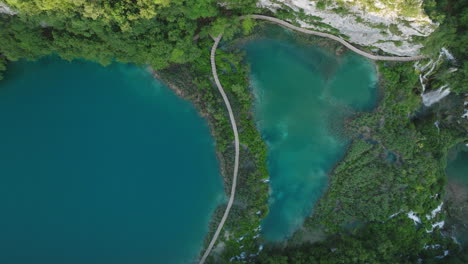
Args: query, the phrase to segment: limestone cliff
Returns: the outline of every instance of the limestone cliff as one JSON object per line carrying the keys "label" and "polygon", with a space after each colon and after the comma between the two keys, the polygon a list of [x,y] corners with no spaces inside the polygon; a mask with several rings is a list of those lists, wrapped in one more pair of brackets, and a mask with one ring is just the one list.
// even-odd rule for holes
{"label": "limestone cliff", "polygon": [[0,2],[0,14],[14,15],[18,13],[17,12],[13,10],[7,5],[4,3]]}
{"label": "limestone cliff", "polygon": [[415,38],[429,36],[437,27],[422,10],[422,0],[377,0],[373,1],[355,0],[259,0],[258,6],[277,12],[282,9],[294,13],[297,21],[303,27],[326,31],[332,29],[347,37],[350,42],[365,46],[375,47],[392,54],[403,56],[411,56],[419,54],[421,46]]}

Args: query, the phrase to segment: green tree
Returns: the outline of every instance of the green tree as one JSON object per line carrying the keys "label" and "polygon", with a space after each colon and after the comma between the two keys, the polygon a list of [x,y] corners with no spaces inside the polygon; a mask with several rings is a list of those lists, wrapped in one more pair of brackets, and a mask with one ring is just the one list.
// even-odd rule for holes
{"label": "green tree", "polygon": [[0,54],[0,80],[3,79],[3,73],[6,69],[6,59],[2,56]]}

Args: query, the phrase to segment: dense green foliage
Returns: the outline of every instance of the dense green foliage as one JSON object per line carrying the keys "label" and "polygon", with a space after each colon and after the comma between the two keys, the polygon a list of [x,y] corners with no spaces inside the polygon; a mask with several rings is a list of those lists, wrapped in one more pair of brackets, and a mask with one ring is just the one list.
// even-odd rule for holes
{"label": "dense green foliage", "polygon": [[448,148],[444,144],[451,145],[456,137],[464,135],[453,130],[442,130],[441,135],[436,135],[441,146],[428,144],[433,131],[437,132],[433,118],[424,118],[420,127],[415,126],[419,120],[417,116],[410,116],[419,107],[420,99],[413,89],[419,82],[411,63],[391,65],[381,64],[379,70],[383,77],[384,98],[378,110],[373,113],[364,114],[347,125],[353,129],[358,137],[354,142],[344,161],[336,167],[331,178],[330,187],[324,199],[320,202],[316,211],[316,217],[329,228],[336,229],[338,225],[351,222],[382,221],[386,220],[389,216],[402,210],[424,213],[436,207],[441,201],[429,198],[436,193],[441,193],[444,185],[445,177],[441,165],[442,152]]}
{"label": "dense green foliage", "polygon": [[[186,98],[192,100],[198,107],[201,113],[209,119],[217,144],[217,148],[225,177],[226,193],[230,192],[234,150],[232,131],[224,104],[212,80],[209,51],[214,41],[210,38],[223,32],[225,41],[231,39],[238,33],[249,33],[254,25],[254,21],[248,19],[240,23],[238,16],[244,13],[251,13],[255,7],[255,1],[235,0],[225,0],[223,8],[215,0],[189,1],[184,0],[104,1],[60,1],[56,0],[16,1],[5,1],[14,9],[20,11],[18,15],[11,16],[0,14],[0,55],[0,70],[7,58],[11,61],[24,58],[33,60],[46,55],[55,53],[65,59],[83,58],[99,62],[105,66],[114,61],[148,65],[157,70],[162,79],[177,86]],[[217,61],[220,78],[236,114],[242,147],[236,200],[224,229],[232,236],[225,244],[224,256],[230,256],[240,254],[239,246],[243,245],[245,250],[255,252],[259,249],[253,237],[259,232],[260,221],[267,213],[268,184],[261,182],[267,177],[266,162],[266,148],[256,127],[251,112],[252,98],[248,88],[247,66],[241,62],[243,56],[236,51],[223,51],[218,48]],[[221,205],[212,223],[213,232],[225,207]],[[242,236],[247,237],[241,241],[236,240]],[[208,234],[207,239],[211,239],[212,234]]]}
{"label": "dense green foliage", "polygon": [[[404,214],[411,211],[423,216],[440,204],[446,179],[443,171],[447,149],[456,143],[467,139],[466,123],[457,123],[454,118],[463,106],[460,98],[454,98],[457,104],[435,107],[420,113],[419,79],[412,63],[380,63],[379,68],[382,79],[383,100],[376,112],[363,114],[348,122],[347,127],[355,137],[344,160],[337,165],[332,174],[329,189],[317,206],[315,215],[305,223],[310,227],[323,226],[330,236],[324,242],[266,250],[257,261],[265,263],[414,263],[419,257],[429,262],[438,260],[433,257],[441,254],[441,250],[423,250],[424,245],[438,243],[454,252],[453,245],[437,233],[426,233],[425,229],[430,229],[431,221],[423,221],[422,226],[416,226]],[[2,0],[20,13],[12,16],[0,13],[0,80],[8,62],[24,58],[33,60],[50,54],[57,54],[65,59],[84,58],[106,65],[114,61],[148,65],[157,70],[162,79],[179,87],[184,97],[194,102],[202,113],[210,122],[225,177],[225,189],[229,192],[234,154],[233,135],[224,105],[212,80],[209,53],[213,42],[210,37],[223,33],[225,42],[241,33],[248,34],[254,29],[254,22],[249,19],[238,21],[238,15],[257,12],[254,0],[224,0],[222,6],[215,0],[97,0],[93,1],[77,0]],[[225,228],[230,238],[220,237],[226,246],[220,258],[212,262],[222,263],[243,252],[256,253],[259,247],[255,238],[261,220],[267,213],[268,184],[261,181],[268,177],[266,166],[266,149],[251,114],[252,96],[249,90],[248,69],[243,62],[243,53],[221,47],[217,52],[217,62],[220,79],[230,99],[238,122],[241,144],[241,160],[236,200]],[[429,80],[434,88],[448,81],[455,92],[466,92],[466,52],[468,15],[465,1],[446,0],[438,1],[425,1],[425,7],[431,17],[442,23],[438,30],[426,43],[426,53],[437,56],[442,46],[448,48],[457,58],[456,67],[460,69],[449,76],[440,70]],[[297,17],[321,27],[323,31],[338,34],[337,30],[314,17],[297,12]],[[276,13],[279,18],[292,18],[291,10]],[[224,209],[220,207],[211,226],[216,226]],[[318,1],[318,7],[325,8],[332,1]],[[418,1],[398,1],[413,8]],[[433,124],[440,120],[440,132]],[[334,12],[343,13],[347,10],[337,8]],[[407,14],[416,12],[414,8],[406,10]],[[399,216],[389,219],[389,216],[399,212]],[[444,216],[440,214],[434,221],[442,220]],[[398,28],[392,25],[389,29],[396,32]],[[360,227],[350,231],[356,223]]]}
{"label": "dense green foliage", "polygon": [[3,77],[2,72],[6,70],[6,59],[2,56],[0,56],[0,80],[4,78]]}
{"label": "dense green foliage", "polygon": [[[443,170],[445,166],[445,156],[449,148],[458,142],[468,139],[468,127],[453,120],[450,116],[459,109],[453,106],[441,107],[423,112],[417,112],[420,106],[420,98],[415,87],[419,84],[417,75],[411,63],[379,63],[379,71],[382,76],[382,89],[384,94],[379,108],[375,112],[362,114],[357,118],[350,121],[347,126],[355,136],[346,156],[335,168],[330,178],[330,187],[315,209],[314,215],[306,221],[306,228],[312,230],[323,227],[329,235],[325,241],[313,243],[297,244],[303,234],[296,234],[286,248],[269,248],[259,257],[259,263],[415,263],[420,259],[427,263],[464,263],[468,258],[451,239],[440,232],[426,232],[433,229],[432,224],[444,219],[444,214],[438,214],[433,220],[425,217],[442,202],[446,177]],[[415,225],[406,214],[411,211],[419,215],[422,223]],[[451,256],[441,259],[446,249]],[[435,120],[439,121],[440,130],[434,126]],[[453,98],[460,106],[459,98]],[[433,248],[424,247],[439,244]]]}
{"label": "dense green foliage", "polygon": [[[110,63],[114,60],[121,62],[129,62],[139,64],[148,64],[157,69],[165,68],[172,63],[181,63],[192,62],[200,56],[202,48],[194,43],[194,39],[201,37],[208,38],[214,27],[222,28],[226,23],[215,0],[199,0],[195,1],[179,0],[148,0],[132,1],[128,0],[112,1],[70,1],[49,0],[27,1],[7,0],[6,3],[16,10],[20,11],[18,15],[12,16],[0,14],[0,53],[4,54],[9,60],[16,60],[20,58],[34,59],[51,53],[55,53],[68,60],[81,57],[99,62],[105,65]],[[243,2],[236,0],[226,0],[227,5],[238,6]],[[248,12],[253,7],[250,3],[243,11]]]}
{"label": "dense green foliage", "polygon": [[[426,263],[465,263],[468,259],[458,246],[438,232],[427,233],[433,223],[445,219],[443,213],[431,219],[424,218],[443,201],[444,189],[447,180],[444,172],[447,150],[459,142],[468,141],[468,122],[460,117],[463,112],[463,97],[453,96],[441,103],[428,109],[421,109],[420,86],[417,72],[411,63],[378,63],[383,95],[378,109],[371,113],[365,113],[348,122],[347,127],[355,137],[346,156],[335,168],[330,177],[330,187],[318,204],[312,217],[305,222],[308,230],[323,228],[330,235],[325,241],[312,244],[296,244],[301,234],[296,234],[286,248],[271,248],[261,255],[261,263],[414,263],[421,259]],[[425,52],[437,59],[441,48],[445,47],[455,56],[455,61],[443,60],[430,77],[426,88],[435,89],[447,83],[456,93],[467,93],[466,67],[467,17],[467,1],[427,1],[426,10],[432,9],[431,17],[439,16],[438,21],[442,23],[436,32],[425,41]],[[421,217],[422,223],[416,226],[406,215],[410,210]],[[436,249],[424,249],[425,245],[441,245]],[[445,249],[451,254],[443,259],[435,257],[443,255]],[[454,74],[446,72],[453,67],[459,68]]]}
{"label": "dense green foliage", "polygon": [[[217,50],[217,65],[219,76],[225,90],[228,94],[238,121],[238,130],[240,131],[241,153],[241,164],[239,174],[236,205],[231,210],[232,217],[228,220],[227,231],[231,234],[233,239],[226,241],[226,248],[222,255],[227,259],[242,252],[256,253],[258,249],[257,240],[255,237],[259,232],[260,221],[268,212],[267,201],[268,197],[269,185],[261,181],[269,177],[266,166],[266,147],[256,127],[251,108],[253,104],[253,99],[249,89],[248,71],[246,65],[242,60],[244,56],[236,50],[228,51]],[[243,236],[241,244],[236,240]],[[240,245],[244,246],[240,249]]]}
{"label": "dense green foliage", "polygon": [[433,245],[438,244],[451,250],[457,250],[456,246],[449,238],[445,238],[439,234],[433,234],[427,233],[424,229],[415,227],[412,222],[404,216],[393,218],[385,223],[374,222],[360,228],[357,228],[351,232],[345,232],[332,236],[325,241],[312,244],[307,243],[297,246],[293,246],[282,249],[269,249],[259,258],[258,263],[279,264],[285,264],[289,263],[300,264],[306,264],[325,263],[329,264],[348,263],[355,263],[357,264],[366,263],[378,264],[383,263],[418,263],[418,259],[424,259],[426,263],[445,263],[434,257],[443,255],[442,251],[438,248],[430,249],[424,249],[424,245]]}
{"label": "dense green foliage", "polygon": [[[448,83],[454,92],[460,93],[464,93],[468,91],[468,50],[467,46],[468,40],[468,2],[456,0],[430,0],[425,2],[424,6],[430,17],[441,24],[437,30],[425,41],[425,52],[432,55],[436,55],[441,48],[446,47],[456,58],[456,62],[445,62],[439,73],[433,77],[432,86],[440,86],[441,83]],[[447,70],[454,66],[459,69],[453,73],[447,74]]]}
{"label": "dense green foliage", "polygon": [[[268,184],[261,181],[268,177],[266,166],[266,147],[260,135],[255,126],[254,119],[250,110],[253,98],[249,90],[247,68],[246,64],[242,63],[243,55],[236,50],[227,50],[217,49],[217,66],[220,79],[229,98],[236,117],[241,143],[240,163],[237,187],[236,199],[224,229],[230,236],[229,240],[222,235],[219,239],[225,243],[222,259],[227,259],[244,251],[256,253],[258,246],[254,236],[258,234],[260,221],[267,213]],[[212,133],[216,139],[218,152],[221,156],[221,162],[225,176],[225,189],[228,194],[231,187],[231,177],[233,169],[234,149],[232,132],[222,99],[212,81],[209,49],[204,49],[199,60],[192,64],[173,66],[158,72],[163,79],[177,86],[181,91],[183,96],[191,100],[196,104],[202,115],[208,118],[212,127]],[[212,233],[225,209],[222,205],[215,216],[211,229]],[[231,29],[235,32],[241,31],[241,27]],[[212,41],[205,41],[206,46],[212,45]],[[239,237],[245,238],[238,242]],[[211,239],[211,233],[206,238]]]}

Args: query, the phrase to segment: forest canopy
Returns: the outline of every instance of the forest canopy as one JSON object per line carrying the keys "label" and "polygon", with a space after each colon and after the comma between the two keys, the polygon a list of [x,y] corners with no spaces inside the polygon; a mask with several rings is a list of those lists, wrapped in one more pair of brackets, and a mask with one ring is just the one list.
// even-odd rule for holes
{"label": "forest canopy", "polygon": [[[73,0],[40,0],[32,1],[6,0],[5,2],[14,10],[20,11],[17,15],[11,16],[4,14],[0,14],[0,52],[9,60],[17,60],[21,58],[34,59],[48,54],[55,53],[67,60],[81,57],[87,59],[97,61],[105,65],[113,61],[128,62],[139,64],[148,64],[157,69],[162,69],[173,63],[185,63],[194,61],[199,56],[201,51],[194,40],[203,37],[209,37],[211,25],[220,11],[218,2],[213,0],[141,0],[135,1],[131,0],[109,1],[101,0],[95,1]],[[243,1],[231,0],[225,1],[225,5],[236,7]]]}
{"label": "forest canopy", "polygon": [[[316,216],[309,224],[321,224],[334,234],[323,242],[282,249],[268,249],[258,258],[261,263],[413,263],[423,256],[434,258],[437,252],[422,251],[424,243],[439,243],[451,248],[454,244],[437,234],[429,235],[423,226],[417,227],[403,214],[391,220],[387,217],[401,209],[412,210],[422,215],[436,207],[442,201],[430,198],[434,193],[442,193],[446,177],[443,171],[446,150],[456,141],[466,140],[466,130],[447,117],[455,116],[451,111],[443,115],[435,110],[420,118],[416,114],[421,105],[421,96],[416,93],[419,80],[412,63],[403,64],[381,63],[379,67],[384,93],[379,111],[362,115],[349,122],[349,128],[356,134],[367,132],[378,145],[361,140],[354,140],[344,161],[336,166],[328,192],[318,204]],[[179,77],[182,68],[188,73],[190,81],[181,85],[190,86],[192,98],[199,98],[199,103],[218,131],[215,135],[219,152],[226,152],[232,142],[230,126],[224,108],[211,82],[211,66],[209,62],[209,51],[213,42],[210,38],[224,32],[224,41],[228,41],[241,32],[249,35],[256,23],[250,19],[238,21],[240,15],[258,12],[256,0],[1,0],[19,13],[14,15],[0,14],[0,80],[8,62],[23,59],[34,60],[54,53],[66,60],[83,58],[107,65],[115,61],[150,66],[157,70],[166,69],[166,74]],[[258,187],[255,183],[267,177],[266,160],[266,148],[251,116],[252,97],[248,90],[248,67],[243,62],[243,56],[239,51],[218,50],[217,63],[222,72],[220,78],[237,113],[243,117],[239,123],[241,141],[248,149],[241,155],[255,160],[255,166],[240,178],[239,199],[250,205],[253,217],[244,209],[233,210],[236,220],[242,219],[243,223],[227,223],[244,231],[258,226],[257,210],[267,213],[267,187]],[[441,48],[446,47],[456,56],[458,70],[452,75],[436,75],[432,81],[448,82],[456,93],[466,92],[468,64],[466,51],[468,16],[467,1],[443,0],[427,0],[424,4],[427,13],[441,25],[431,37],[423,40],[426,54],[436,57]],[[241,250],[235,241],[226,245],[227,259]],[[380,158],[387,152],[397,153],[398,162],[390,164]],[[343,224],[355,221],[364,225],[351,231],[342,229]],[[439,133],[434,128],[434,121],[440,121],[440,126],[446,128]],[[398,1],[419,6],[419,1]],[[258,247],[252,239],[252,247]],[[317,1],[324,4],[332,1]]]}

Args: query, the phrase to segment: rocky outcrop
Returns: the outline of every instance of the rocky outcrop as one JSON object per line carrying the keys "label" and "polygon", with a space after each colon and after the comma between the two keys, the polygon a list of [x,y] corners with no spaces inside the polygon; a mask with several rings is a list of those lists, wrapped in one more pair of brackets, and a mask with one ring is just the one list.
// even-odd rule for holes
{"label": "rocky outcrop", "polygon": [[0,2],[0,14],[14,15],[18,14],[18,12],[11,9],[7,4]]}
{"label": "rocky outcrop", "polygon": [[332,34],[321,32],[316,31],[295,26],[283,20],[273,17],[261,15],[249,15],[240,18],[248,17],[256,19],[265,20],[270,22],[275,23],[293,30],[307,34],[314,35],[331,39],[341,43],[349,49],[358,54],[366,57],[373,60],[392,61],[408,61],[421,60],[427,57],[423,56],[408,56],[404,57],[392,56],[386,56],[374,55],[362,50],[360,50],[341,38]]}
{"label": "rocky outcrop", "polygon": [[336,2],[326,6],[318,4],[324,1],[302,0],[259,0],[258,5],[276,12],[280,9],[290,10],[296,14],[296,20],[302,27],[306,27],[318,30],[326,30],[332,28],[336,29],[342,34],[347,36],[350,42],[365,46],[376,47],[386,52],[401,56],[413,56],[419,54],[419,50],[423,46],[414,41],[412,37],[424,37],[429,35],[434,31],[437,26],[424,14],[420,5],[412,8],[411,17],[408,12],[403,10],[398,6],[390,6],[379,1],[374,1],[372,6],[362,4],[359,0],[347,0],[344,4]]}
{"label": "rocky outcrop", "polygon": [[[451,91],[449,85],[445,84],[438,88],[427,91],[426,89],[426,85],[430,77],[437,72],[440,71],[440,67],[444,61],[454,62],[455,60],[454,56],[445,48],[442,48],[436,60],[431,59],[423,66],[418,62],[413,66],[419,73],[419,78],[422,90],[421,96],[423,104],[428,107],[438,102],[442,99],[449,95]],[[457,68],[451,68],[445,73],[448,74],[457,71]]]}

